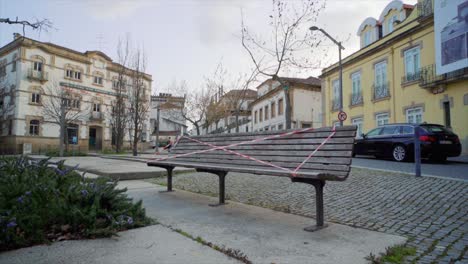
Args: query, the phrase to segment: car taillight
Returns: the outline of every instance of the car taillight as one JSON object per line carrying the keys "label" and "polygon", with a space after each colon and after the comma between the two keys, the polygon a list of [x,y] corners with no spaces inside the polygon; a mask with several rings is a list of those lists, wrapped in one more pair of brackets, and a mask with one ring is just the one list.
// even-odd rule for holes
{"label": "car taillight", "polygon": [[437,140],[437,138],[433,136],[432,136],[422,135],[424,136],[420,136],[419,139],[420,141],[427,142],[436,142]]}

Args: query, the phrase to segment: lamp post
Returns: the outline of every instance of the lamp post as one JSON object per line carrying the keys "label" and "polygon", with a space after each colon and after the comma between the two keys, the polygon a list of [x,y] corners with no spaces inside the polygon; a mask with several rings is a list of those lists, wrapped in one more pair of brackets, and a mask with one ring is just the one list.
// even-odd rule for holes
{"label": "lamp post", "polygon": [[[339,89],[340,105],[339,109],[341,113],[343,110],[343,88],[342,84],[343,76],[342,78],[343,72],[342,62],[341,55],[341,50],[344,50],[344,48],[340,42],[336,40],[332,37],[324,30],[315,26],[308,28],[312,31],[316,31],[316,30],[320,31],[333,42],[338,46],[339,52]],[[340,126],[343,126],[343,121],[340,120]]]}

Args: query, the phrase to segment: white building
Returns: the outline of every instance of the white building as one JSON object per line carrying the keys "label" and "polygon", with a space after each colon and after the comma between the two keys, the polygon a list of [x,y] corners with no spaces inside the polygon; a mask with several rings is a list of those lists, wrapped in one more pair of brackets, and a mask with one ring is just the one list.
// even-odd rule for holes
{"label": "white building", "polygon": [[[292,128],[320,127],[322,122],[321,103],[321,84],[320,79],[312,77],[306,79],[296,78],[282,78],[281,79],[288,83],[288,88],[290,92],[291,108],[291,114]],[[257,87],[258,93],[258,98],[251,103],[252,119],[252,126],[253,131],[280,130],[286,128],[285,103],[284,89],[281,87],[279,82],[271,79],[268,79]]]}
{"label": "white building", "polygon": [[[116,94],[113,87],[121,66],[103,53],[98,51],[87,51],[83,53],[50,43],[41,42],[15,34],[14,40],[0,49],[0,87],[2,114],[0,137],[0,151],[4,153],[20,153],[25,143],[32,144],[32,151],[37,152],[49,149],[57,149],[59,142],[59,126],[44,118],[43,111],[43,101],[48,96],[46,92],[49,88],[64,89],[70,94],[70,106],[77,111],[90,112],[78,122],[68,125],[68,143],[73,145],[81,151],[110,149],[112,145],[112,135],[110,123],[111,106]],[[152,79],[151,75],[143,74],[144,95],[149,103]],[[142,142],[149,141],[149,118],[145,123],[141,138]],[[128,134],[125,139],[128,144]],[[130,69],[125,70],[130,73]]]}
{"label": "white building", "polygon": [[[167,140],[170,136],[174,140],[176,136],[187,133],[187,128],[186,121],[182,115],[182,111],[184,106],[185,98],[183,97],[172,96],[171,94],[165,93],[161,93],[156,96],[151,96],[151,111],[150,115],[151,131],[152,135],[151,140],[153,144],[156,139],[156,133],[159,123],[159,142]],[[158,106],[159,108],[159,122],[157,122],[157,116]]]}

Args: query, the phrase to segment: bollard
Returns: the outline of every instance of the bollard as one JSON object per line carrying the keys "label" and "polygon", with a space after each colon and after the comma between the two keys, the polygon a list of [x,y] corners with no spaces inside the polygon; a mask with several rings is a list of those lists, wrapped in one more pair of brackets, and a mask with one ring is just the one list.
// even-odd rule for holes
{"label": "bollard", "polygon": [[421,175],[421,159],[420,142],[419,138],[420,134],[419,126],[417,126],[415,127],[414,136],[414,150],[415,168],[415,175],[416,177],[420,177]]}

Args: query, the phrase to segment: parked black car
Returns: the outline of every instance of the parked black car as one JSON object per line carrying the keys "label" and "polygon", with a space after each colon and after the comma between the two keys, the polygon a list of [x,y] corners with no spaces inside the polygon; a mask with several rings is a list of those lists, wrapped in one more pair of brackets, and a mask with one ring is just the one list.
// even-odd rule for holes
{"label": "parked black car", "polygon": [[453,157],[461,155],[461,145],[458,136],[449,129],[441,125],[435,124],[405,124],[389,124],[373,129],[366,134],[361,134],[362,138],[356,140],[353,155],[373,155],[378,158],[385,158],[389,157],[396,161],[403,161],[412,160],[414,156],[414,135],[415,127],[420,127],[421,157],[443,162],[448,157]]}

